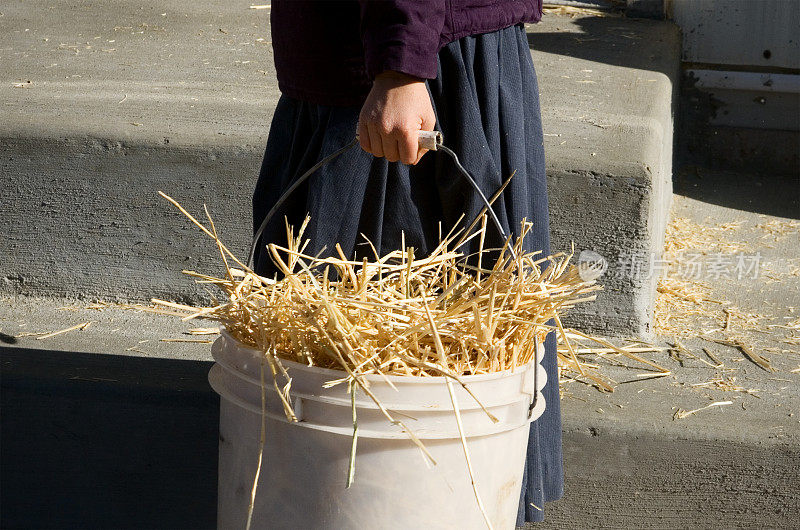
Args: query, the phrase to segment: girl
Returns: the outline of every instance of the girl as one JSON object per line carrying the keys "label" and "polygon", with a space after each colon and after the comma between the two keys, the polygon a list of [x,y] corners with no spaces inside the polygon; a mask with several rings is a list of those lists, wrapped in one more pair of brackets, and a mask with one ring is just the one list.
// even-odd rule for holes
{"label": "girl", "polygon": [[[523,23],[541,20],[542,0],[272,0],[271,21],[274,56],[281,96],[275,112],[253,202],[255,228],[294,180],[321,159],[349,143],[357,132],[362,149],[350,149],[321,168],[294,192],[265,228],[255,257],[256,270],[264,276],[276,273],[264,248],[268,242],[286,243],[284,218],[297,228],[308,214],[312,219],[304,235],[311,240],[307,253],[332,253],[337,242],[348,256],[373,256],[364,237],[382,254],[401,248],[401,234],[420,256],[437,246],[441,231],[448,232],[462,215],[469,223],[484,206],[471,186],[463,180],[449,158],[418,148],[418,131],[438,129],[487,196],[491,196],[509,175],[516,174],[493,208],[508,234],[517,234],[522,218],[533,223],[533,232],[527,239],[528,249],[549,253],[548,205],[537,81]],[[556,340],[552,332],[546,340],[544,361],[549,380],[544,390],[547,409],[532,425],[517,523],[543,520],[542,504],[560,498],[563,493],[560,413],[556,367]],[[500,247],[503,238],[491,225],[487,228],[486,247]],[[478,250],[475,238],[459,250],[468,254]]]}

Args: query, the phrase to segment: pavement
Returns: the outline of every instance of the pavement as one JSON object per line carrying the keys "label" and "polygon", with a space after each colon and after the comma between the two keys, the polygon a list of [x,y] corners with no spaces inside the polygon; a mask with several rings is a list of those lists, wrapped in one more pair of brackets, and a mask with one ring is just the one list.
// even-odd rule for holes
{"label": "pavement", "polygon": [[[240,256],[247,251],[251,229],[250,202],[273,111],[279,95],[272,61],[267,9],[250,9],[250,1],[210,2],[186,7],[185,2],[145,0],[53,4],[42,0],[5,2],[0,21],[0,100],[4,119],[0,127],[0,174],[4,176],[0,222],[8,228],[0,244],[3,266],[0,293],[12,295],[141,301],[153,296],[196,301],[203,296],[175,273],[183,268],[206,270],[217,264],[213,245],[155,193],[161,189],[195,213],[207,204],[223,240]],[[629,248],[649,252],[660,248],[669,200],[672,153],[672,115],[678,81],[679,33],[672,23],[610,16],[548,15],[542,23],[527,27],[541,89],[554,250],[592,249],[613,262]],[[610,283],[607,296],[573,314],[572,324],[606,333],[650,333],[655,282],[619,279]]]}

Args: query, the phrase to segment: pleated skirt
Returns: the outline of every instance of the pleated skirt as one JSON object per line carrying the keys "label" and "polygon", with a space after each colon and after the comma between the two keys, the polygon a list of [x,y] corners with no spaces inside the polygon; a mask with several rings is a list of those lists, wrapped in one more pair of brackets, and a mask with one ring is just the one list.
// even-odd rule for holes
{"label": "pleated skirt", "polygon": [[[526,241],[527,250],[549,253],[548,205],[538,85],[524,28],[520,25],[490,33],[466,37],[448,44],[439,53],[438,78],[427,82],[437,120],[436,128],[442,131],[445,145],[453,149],[488,198],[512,172],[515,176],[493,207],[507,234],[518,234],[523,218],[534,225]],[[270,276],[276,272],[265,249],[267,243],[286,244],[286,220],[297,229],[308,214],[311,220],[304,236],[310,240],[307,254],[333,254],[337,242],[348,256],[374,256],[365,239],[369,240],[381,254],[412,245],[419,257],[437,246],[439,239],[461,220],[461,227],[475,219],[484,204],[444,153],[430,152],[414,167],[375,158],[356,146],[321,168],[293,193],[265,228],[256,253],[255,266],[260,274]],[[275,112],[253,201],[254,226],[259,227],[264,217],[295,179],[319,160],[350,142],[355,136],[360,108],[322,106],[281,96]],[[532,423],[517,524],[542,520],[544,503],[563,496],[561,429],[555,334],[548,334],[543,362],[549,377],[543,393],[547,404],[544,414]],[[489,223],[485,247],[500,246],[503,238]],[[466,253],[477,252],[478,240],[474,239],[459,250]]]}

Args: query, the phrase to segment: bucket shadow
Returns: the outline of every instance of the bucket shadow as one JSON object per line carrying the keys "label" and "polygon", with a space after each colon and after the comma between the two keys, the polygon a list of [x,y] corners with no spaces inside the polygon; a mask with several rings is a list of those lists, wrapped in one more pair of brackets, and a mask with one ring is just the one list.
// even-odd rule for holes
{"label": "bucket shadow", "polygon": [[151,529],[212,528],[216,527],[217,467],[219,400],[205,381],[211,362],[157,359],[3,347],[0,351],[2,369],[0,436],[0,513],[3,528],[146,528]]}

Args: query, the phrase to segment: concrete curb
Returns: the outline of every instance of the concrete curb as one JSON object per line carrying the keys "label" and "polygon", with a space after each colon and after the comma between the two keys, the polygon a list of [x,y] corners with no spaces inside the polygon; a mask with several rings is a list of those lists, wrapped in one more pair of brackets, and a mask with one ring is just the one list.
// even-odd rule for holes
{"label": "concrete curb", "polygon": [[[0,63],[0,93],[6,118],[0,128],[0,172],[3,176],[1,223],[7,228],[0,245],[3,266],[0,293],[142,301],[154,296],[196,301],[206,295],[178,276],[181,269],[217,271],[216,248],[155,193],[163,189],[197,214],[206,202],[224,239],[234,251],[244,255],[250,235],[250,197],[278,92],[272,68],[266,14],[243,5],[215,2],[201,9],[180,3],[147,1],[134,4],[118,1],[97,5],[80,1],[71,11],[50,9],[42,2],[16,2],[3,11],[1,44],[10,60]],[[673,90],[677,83],[679,42],[677,29],[670,23],[610,17],[550,17],[530,29],[543,100],[554,250],[591,249],[606,257],[611,265],[602,297],[570,316],[571,324],[606,333],[650,333],[655,277],[633,278],[612,270],[620,259],[632,252],[647,256],[659,253],[670,194]]]}

